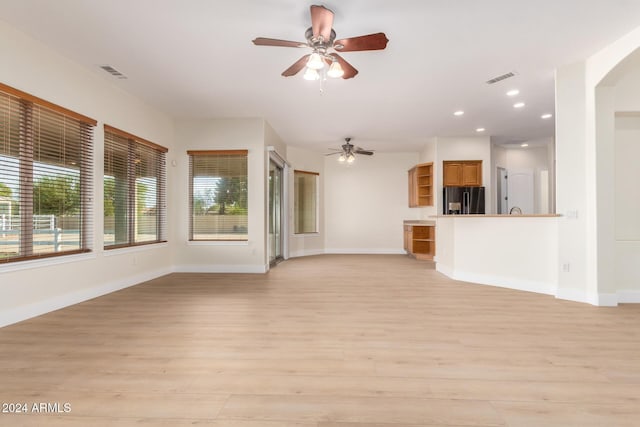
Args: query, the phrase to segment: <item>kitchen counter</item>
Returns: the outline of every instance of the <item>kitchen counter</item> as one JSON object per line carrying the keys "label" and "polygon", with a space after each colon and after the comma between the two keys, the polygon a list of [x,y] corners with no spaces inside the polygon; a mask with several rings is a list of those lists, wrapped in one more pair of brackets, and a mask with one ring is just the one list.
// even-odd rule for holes
{"label": "kitchen counter", "polygon": [[455,215],[438,215],[430,216],[433,218],[531,218],[560,217],[560,214],[457,214]]}
{"label": "kitchen counter", "polygon": [[456,280],[503,287],[553,295],[556,293],[559,272],[558,259],[558,223],[563,217],[557,214],[535,215],[439,215],[434,217],[437,223],[436,270]]}

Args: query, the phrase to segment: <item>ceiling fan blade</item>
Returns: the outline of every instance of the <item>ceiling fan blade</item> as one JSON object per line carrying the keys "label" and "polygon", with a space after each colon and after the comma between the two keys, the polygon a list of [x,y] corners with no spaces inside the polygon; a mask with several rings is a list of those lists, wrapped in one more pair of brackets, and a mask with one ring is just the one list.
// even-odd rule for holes
{"label": "ceiling fan blade", "polygon": [[354,153],[358,154],[367,155],[373,155],[374,153],[373,151],[369,150],[364,150],[359,148],[355,150],[354,149]]}
{"label": "ceiling fan blade", "polygon": [[358,74],[358,70],[356,69],[339,55],[335,54],[332,54],[336,59],[338,61],[344,72],[343,76],[341,77],[344,79],[349,79],[354,77]]}
{"label": "ceiling fan blade", "polygon": [[300,48],[307,47],[307,43],[284,40],[274,39],[270,38],[258,37],[252,41],[255,45],[264,46],[292,47]]}
{"label": "ceiling fan blade", "polygon": [[340,52],[376,50],[380,50],[385,49],[389,40],[387,38],[385,34],[380,32],[373,34],[355,37],[337,40],[334,43],[334,49]]}
{"label": "ceiling fan blade", "polygon": [[283,71],[281,75],[287,77],[292,76],[296,74],[305,67],[305,66],[308,61],[310,54],[307,54],[301,58],[292,65],[287,69]]}
{"label": "ceiling fan blade", "polygon": [[324,7],[325,6],[312,5],[310,8],[311,13],[311,17],[313,36],[317,38],[320,34],[326,42],[330,40],[334,14],[331,10]]}
{"label": "ceiling fan blade", "polygon": [[342,154],[342,150],[339,151],[331,153],[325,154],[325,156],[328,156],[338,154]]}

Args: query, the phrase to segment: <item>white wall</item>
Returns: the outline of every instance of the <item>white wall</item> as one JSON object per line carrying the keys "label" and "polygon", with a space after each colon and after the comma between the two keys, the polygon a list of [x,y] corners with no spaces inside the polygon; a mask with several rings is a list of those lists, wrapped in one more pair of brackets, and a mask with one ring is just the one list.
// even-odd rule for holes
{"label": "white wall", "polygon": [[408,180],[407,171],[418,162],[418,153],[384,153],[378,152],[373,156],[358,156],[352,165],[343,164],[336,161],[335,157],[326,157],[324,166],[325,202],[324,208],[326,229],[325,243],[326,251],[330,253],[403,253],[403,219],[416,219],[418,212],[408,207]]}
{"label": "white wall", "polygon": [[[584,62],[565,66],[556,71],[556,188],[557,212],[563,216],[559,223],[559,255],[557,268],[560,272],[558,282],[558,294],[560,298],[586,302],[597,303],[595,256],[595,226],[593,220],[588,218],[589,213],[588,206],[595,210],[595,185],[588,183],[587,169],[593,172],[594,166],[587,167],[587,116],[586,105],[587,101],[586,86],[586,67]],[[561,270],[562,265],[567,266]]]}
{"label": "white wall", "polygon": [[[176,120],[176,140],[181,144],[175,182],[176,203],[180,208],[178,219],[173,225],[176,229],[174,262],[178,271],[201,272],[267,272],[267,264],[265,227],[266,197],[265,191],[266,171],[265,122],[261,119],[204,119],[200,120]],[[227,149],[248,149],[248,242],[188,242],[188,159],[187,150],[224,150]]]}
{"label": "white wall", "polygon": [[617,117],[615,122],[616,126],[615,139],[615,265],[614,269],[616,289],[622,291],[640,291],[640,272],[638,268],[640,260],[640,191],[637,187],[640,182],[640,169],[637,165],[637,161],[640,157],[640,116],[634,117]]}
{"label": "white wall", "polygon": [[482,217],[450,216],[437,218],[438,244],[436,248],[437,262],[437,270],[457,280],[486,284],[552,295],[556,293],[557,275],[556,263],[557,255],[557,217],[524,217],[520,216],[502,217]]}
{"label": "white wall", "polygon": [[[560,297],[603,305],[615,305],[619,301],[629,301],[629,296],[622,293],[616,282],[616,249],[614,235],[615,210],[613,192],[615,147],[615,92],[613,88],[626,72],[638,73],[638,67],[624,67],[625,62],[640,46],[640,27],[583,61],[562,67],[556,71],[556,166],[557,211],[567,216],[559,224],[559,264],[571,267],[560,273],[558,293]],[[636,293],[634,298],[640,301],[640,294]]]}
{"label": "white wall", "polygon": [[638,186],[640,182],[640,168],[638,168],[638,159],[640,159],[640,117],[616,117],[615,123],[616,127],[615,140],[615,184],[613,189],[615,197],[615,240],[627,240],[640,241],[640,190]]}
{"label": "white wall", "polygon": [[[324,253],[325,241],[325,195],[324,186],[325,174],[324,169],[325,155],[292,146],[287,146],[287,159],[291,166],[290,191],[290,206],[289,219],[291,226],[289,240],[290,256],[293,257],[319,254]],[[319,177],[318,181],[319,187],[318,221],[319,227],[318,233],[310,234],[294,234],[293,225],[294,225],[293,210],[294,203],[293,199],[294,195],[293,186],[293,170],[299,170],[319,173]]]}
{"label": "white wall", "polygon": [[[0,49],[3,53],[0,81],[8,85],[92,118],[99,121],[94,133],[95,194],[93,208],[96,214],[94,222],[94,249],[91,254],[9,264],[0,266],[0,325],[8,324],[131,285],[170,272],[172,263],[172,243],[146,246],[140,248],[103,251],[103,193],[102,189],[103,161],[103,124],[106,123],[169,148],[168,159],[175,158],[173,121],[167,116],[150,108],[141,101],[114,87],[108,79],[83,68],[52,51],[41,43],[26,36],[0,21]],[[168,220],[170,237],[173,222],[177,220],[175,206],[175,193],[168,188]],[[174,168],[167,168],[167,179],[170,184],[176,178]]]}

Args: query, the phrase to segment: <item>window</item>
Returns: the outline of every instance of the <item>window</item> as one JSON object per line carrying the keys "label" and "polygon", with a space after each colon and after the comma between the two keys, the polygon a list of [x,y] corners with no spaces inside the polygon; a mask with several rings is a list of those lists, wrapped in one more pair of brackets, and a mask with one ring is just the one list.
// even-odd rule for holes
{"label": "window", "polygon": [[92,134],[96,121],[0,83],[0,262],[9,262],[85,252],[90,252],[92,240]]}
{"label": "window", "polygon": [[318,202],[318,173],[294,170],[294,234],[318,233]]}
{"label": "window", "polygon": [[190,215],[189,240],[248,240],[247,158],[248,150],[230,150],[228,151],[188,151],[189,158],[190,198]]}
{"label": "window", "polygon": [[111,249],[166,241],[166,154],[168,149],[105,124],[104,172],[104,249]]}

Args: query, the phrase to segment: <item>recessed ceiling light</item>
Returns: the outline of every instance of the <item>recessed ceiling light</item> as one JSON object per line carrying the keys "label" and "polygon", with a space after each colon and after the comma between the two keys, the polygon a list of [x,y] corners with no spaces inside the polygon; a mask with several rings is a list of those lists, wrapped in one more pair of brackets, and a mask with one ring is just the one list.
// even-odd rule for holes
{"label": "recessed ceiling light", "polygon": [[484,132],[485,130],[485,128],[479,127],[481,128],[477,128],[476,131],[477,132]]}
{"label": "recessed ceiling light", "polygon": [[456,111],[454,113],[455,116],[462,116],[464,113],[464,111],[460,110]]}
{"label": "recessed ceiling light", "polygon": [[543,119],[548,119],[552,117],[552,114],[548,113],[544,114],[540,117]]}
{"label": "recessed ceiling light", "polygon": [[526,143],[522,143],[520,146],[524,148],[528,147],[530,145]]}
{"label": "recessed ceiling light", "polygon": [[506,95],[512,97],[517,95],[521,92],[518,91],[520,90],[514,89],[507,92]]}
{"label": "recessed ceiling light", "polygon": [[514,108],[523,108],[525,105],[525,103],[523,102],[518,102],[513,105]]}

